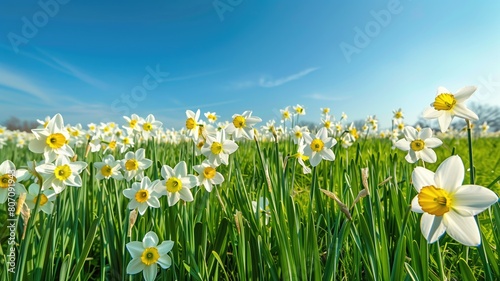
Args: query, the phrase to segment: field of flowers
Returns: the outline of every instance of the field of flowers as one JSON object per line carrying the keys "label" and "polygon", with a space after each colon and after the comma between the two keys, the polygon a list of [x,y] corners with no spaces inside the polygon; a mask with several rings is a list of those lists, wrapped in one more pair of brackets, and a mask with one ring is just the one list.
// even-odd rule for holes
{"label": "field of flowers", "polygon": [[[500,274],[500,161],[498,133],[489,133],[487,123],[472,129],[471,121],[479,119],[464,103],[475,91],[475,87],[464,87],[453,94],[440,86],[432,104],[424,113],[424,117],[438,120],[440,131],[405,125],[403,111],[395,109],[393,130],[379,130],[376,116],[368,116],[364,127],[356,128],[344,112],[336,118],[328,108],[321,108],[322,118],[314,128],[299,125],[307,110],[299,104],[281,110],[282,119],[265,122],[248,110],[223,121],[215,112],[186,111],[185,128],[171,131],[151,114],[144,118],[133,113],[120,121],[82,126],[65,124],[62,115],[49,116],[31,133],[10,131],[0,125],[0,280],[447,280],[499,280]],[[453,118],[463,118],[467,124],[463,132],[448,129]]]}

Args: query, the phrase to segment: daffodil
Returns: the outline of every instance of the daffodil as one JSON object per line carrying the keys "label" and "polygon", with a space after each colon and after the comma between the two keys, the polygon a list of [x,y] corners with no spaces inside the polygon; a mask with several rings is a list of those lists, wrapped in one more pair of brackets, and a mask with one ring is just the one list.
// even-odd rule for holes
{"label": "daffodil", "polygon": [[419,132],[414,128],[410,126],[406,126],[403,131],[405,138],[399,140],[395,143],[395,147],[403,151],[409,151],[405,158],[409,163],[414,163],[421,159],[425,162],[431,163],[435,163],[437,159],[436,154],[432,148],[435,148],[443,144],[440,139],[432,137],[432,129],[428,128],[424,128]]}
{"label": "daffodil", "polygon": [[160,208],[160,203],[158,199],[158,195],[155,190],[156,187],[160,180],[151,181],[147,176],[142,178],[141,182],[134,182],[130,188],[123,190],[124,196],[131,200],[128,205],[129,210],[138,209],[138,212],[142,215],[145,213],[148,207],[156,208]]}
{"label": "daffodil", "polygon": [[295,112],[296,115],[305,115],[306,113],[305,108],[301,105],[297,104],[296,106],[293,106],[293,108]]}
{"label": "daffodil", "polygon": [[0,204],[5,203],[10,195],[9,194],[12,190],[17,196],[21,190],[26,189],[19,182],[28,178],[29,178],[29,174],[27,170],[23,169],[16,169],[16,168],[13,162],[9,160],[5,160],[0,166]]}
{"label": "daffodil", "polygon": [[241,114],[235,114],[232,116],[233,120],[226,128],[226,132],[231,135],[233,135],[234,140],[249,139],[253,139],[255,134],[253,126],[257,123],[262,121],[260,117],[252,116],[252,111],[246,111]]}
{"label": "daffodil", "polygon": [[287,120],[291,120],[291,114],[289,108],[289,106],[285,107],[287,108],[281,109],[280,108],[281,117],[281,121],[283,122]]}
{"label": "daffodil", "polygon": [[462,185],[464,177],[464,168],[463,163],[460,157],[455,155],[448,158],[440,164],[435,173],[422,167],[416,167],[412,174],[412,181],[418,195],[413,198],[411,206],[414,212],[423,213],[420,224],[422,233],[429,243],[436,242],[445,231],[453,238],[464,245],[471,246],[478,246],[481,242],[480,232],[475,220],[474,216],[480,213],[490,206],[498,201],[498,196],[492,191],[484,187],[477,185]]}
{"label": "daffodil", "polygon": [[198,180],[196,176],[187,173],[187,166],[185,162],[181,160],[173,169],[167,165],[163,165],[161,169],[161,174],[164,179],[161,183],[156,186],[156,190],[158,194],[163,195],[167,195],[168,199],[169,206],[173,206],[181,199],[187,202],[190,202],[194,200],[193,196],[190,189],[198,185]]}
{"label": "daffodil", "polygon": [[210,136],[206,139],[205,143],[201,149],[201,153],[206,156],[211,164],[215,166],[219,166],[221,164],[228,165],[228,159],[229,155],[233,153],[238,149],[238,145],[232,140],[226,139],[225,135],[225,131],[217,131],[214,137],[210,137]]}
{"label": "daffodil", "polygon": [[217,113],[215,112],[207,112],[205,113],[204,114],[204,115],[207,119],[209,122],[209,123],[213,123],[212,124],[216,122],[219,116],[215,114]]}
{"label": "daffodil", "polygon": [[393,119],[397,120],[405,118],[404,117],[404,115],[401,108],[400,108],[396,110],[393,110]]}
{"label": "daffodil", "polygon": [[429,108],[424,111],[423,117],[427,119],[433,119],[437,118],[442,132],[446,132],[454,116],[471,120],[478,120],[478,116],[472,111],[465,106],[465,101],[478,89],[474,86],[467,86],[460,89],[453,95],[450,91],[443,87],[439,87],[434,101]]}
{"label": "daffodil", "polygon": [[334,161],[335,157],[334,152],[330,149],[338,142],[333,138],[329,137],[326,129],[322,128],[314,135],[310,133],[304,135],[304,138],[307,144],[307,145],[304,149],[304,154],[309,157],[310,164],[314,167],[320,163],[322,159],[329,161]]}
{"label": "daffodil", "polygon": [[141,130],[141,128],[139,124],[143,122],[143,118],[139,117],[137,114],[133,114],[129,117],[127,116],[123,116],[123,117],[127,123],[127,124],[123,126],[129,133],[136,132],[140,132]]}
{"label": "daffodil", "polygon": [[304,174],[307,174],[311,172],[311,169],[306,165],[304,161],[308,160],[309,158],[308,156],[304,155],[304,150],[307,145],[304,141],[301,141],[298,145],[297,152],[294,156],[298,159],[297,160],[301,166]]}
{"label": "daffodil", "polygon": [[155,119],[154,115],[150,114],[147,117],[139,123],[140,128],[141,126],[141,131],[142,135],[145,140],[149,139],[150,136],[156,137],[157,135],[157,130],[161,128],[163,124],[159,121]]}
{"label": "daffodil", "polygon": [[63,117],[58,113],[48,122],[47,127],[40,129],[33,129],[32,131],[35,137],[29,144],[30,151],[37,153],[43,153],[46,162],[53,162],[58,155],[69,157],[73,157],[74,153],[72,149],[67,143],[70,137],[68,132],[64,126]]}
{"label": "daffodil", "polygon": [[126,244],[127,249],[133,259],[128,264],[126,270],[128,274],[135,274],[142,271],[144,279],[147,281],[154,281],[157,275],[157,264],[164,269],[168,269],[172,263],[170,256],[168,254],[172,249],[174,245],[174,242],[170,240],[164,241],[158,246],[159,239],[156,233],[150,230],[144,237],[142,241],[133,241]]}
{"label": "daffodil", "polygon": [[102,162],[96,162],[95,161],[94,166],[97,170],[96,178],[99,180],[113,178],[117,180],[119,180],[123,179],[123,176],[120,171],[121,169],[121,165],[119,161],[115,161],[114,156],[110,154],[108,155],[107,155],[103,158]]}
{"label": "daffodil", "polygon": [[193,169],[199,174],[198,177],[198,182],[199,184],[204,186],[207,191],[210,192],[212,191],[214,185],[218,185],[222,183],[224,179],[223,175],[216,170],[217,167],[209,162],[210,161],[206,160],[199,165],[193,166]]}
{"label": "daffodil", "polygon": [[292,139],[295,144],[298,144],[302,142],[305,134],[308,134],[308,130],[306,126],[302,126],[302,127],[296,125],[292,130]]}
{"label": "daffodil", "polygon": [[200,134],[199,125],[200,110],[198,109],[196,113],[190,110],[186,110],[186,114],[187,120],[186,118],[185,126],[187,130],[186,135],[194,141],[198,140]]}
{"label": "daffodil", "polygon": [[42,187],[44,190],[52,187],[57,194],[61,193],[67,186],[82,187],[82,179],[80,173],[87,167],[87,163],[80,161],[71,162],[67,157],[63,156],[58,156],[54,163],[46,163],[36,167],[36,171],[45,176],[45,178]]}
{"label": "daffodil", "polygon": [[124,176],[127,181],[130,181],[133,177],[139,180],[143,178],[144,174],[144,170],[148,168],[152,165],[152,160],[145,158],[145,152],[144,148],[139,148],[135,153],[130,151],[125,154],[125,159],[121,160],[121,164],[124,171]]}
{"label": "daffodil", "polygon": [[30,210],[34,210],[36,203],[39,202],[38,211],[42,211],[47,214],[51,214],[53,210],[54,205],[54,201],[56,200],[57,195],[53,189],[48,189],[42,190],[40,194],[38,194],[40,188],[38,184],[33,183],[29,186],[25,202]]}

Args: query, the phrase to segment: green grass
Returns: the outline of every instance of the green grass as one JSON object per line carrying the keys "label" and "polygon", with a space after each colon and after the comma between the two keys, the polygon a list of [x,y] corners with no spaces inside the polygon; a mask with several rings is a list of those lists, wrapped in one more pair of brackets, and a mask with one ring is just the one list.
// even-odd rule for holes
{"label": "green grass", "polygon": [[[79,159],[90,164],[82,174],[83,184],[81,188],[69,187],[58,196],[53,214],[33,213],[25,237],[21,239],[25,222],[19,217],[16,233],[16,275],[7,272],[8,235],[6,204],[0,205],[0,232],[0,280],[14,280],[15,276],[24,280],[142,280],[142,274],[126,275],[126,267],[131,258],[125,247],[126,242],[141,240],[148,231],[155,231],[161,240],[171,240],[176,243],[170,253],[173,263],[168,270],[159,270],[157,280],[443,280],[485,280],[488,267],[495,279],[500,278],[500,204],[496,204],[478,216],[483,237],[483,246],[489,265],[483,264],[478,248],[462,246],[445,234],[437,243],[428,245],[420,230],[420,215],[410,211],[410,201],[416,194],[411,182],[411,172],[416,165],[407,163],[403,152],[391,149],[390,140],[368,138],[355,143],[349,150],[334,145],[336,160],[332,162],[323,161],[306,176],[295,159],[286,156],[296,153],[292,142],[239,142],[239,149],[231,155],[229,165],[218,168],[226,180],[209,194],[202,186],[192,189],[195,201],[168,207],[166,196],[160,199],[162,208],[148,209],[144,215],[139,215],[128,237],[130,212],[127,208],[128,200],[121,192],[131,184],[125,181],[109,180],[97,181],[92,163],[102,160],[102,154],[92,153],[84,160],[84,148],[75,149]],[[500,169],[499,138],[478,138],[473,140],[476,183],[490,188],[500,195]],[[189,172],[193,173],[192,166],[201,163],[204,157],[193,155],[193,143],[169,144],[150,143],[141,145],[146,149],[146,157],[155,161],[145,174],[152,179],[159,179],[161,165],[175,166],[179,161],[186,161]],[[467,170],[469,166],[467,138],[445,139],[442,147],[437,148],[438,163],[425,165],[433,172],[447,156],[459,154]],[[361,168],[369,168],[368,188],[371,194],[363,198],[349,210],[353,220],[348,220],[336,202],[321,192],[319,188],[334,192],[349,208],[362,188]],[[9,159],[19,168],[26,165],[27,161],[41,160],[41,156],[9,144],[0,151],[0,162]],[[254,213],[251,202],[262,196],[268,198],[270,219],[266,225],[265,213]],[[115,159],[122,159],[123,155],[115,154]],[[464,183],[470,182],[468,172]]]}

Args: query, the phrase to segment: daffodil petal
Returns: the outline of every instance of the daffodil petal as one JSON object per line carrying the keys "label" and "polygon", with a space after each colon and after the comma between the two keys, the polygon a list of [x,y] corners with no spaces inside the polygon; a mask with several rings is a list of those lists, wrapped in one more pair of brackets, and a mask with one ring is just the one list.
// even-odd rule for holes
{"label": "daffodil petal", "polygon": [[428,107],[423,113],[423,117],[426,119],[434,119],[440,117],[443,113],[442,111],[438,111],[432,107]]}
{"label": "daffodil petal", "polygon": [[156,247],[159,241],[158,237],[156,233],[152,231],[150,231],[144,236],[143,240],[143,244],[144,248],[152,247]]}
{"label": "daffodil petal", "polygon": [[433,243],[437,241],[439,237],[443,235],[446,229],[446,228],[442,221],[443,220],[443,216],[436,216],[426,213],[425,212],[422,216],[421,221],[421,231],[423,235],[429,243]]}
{"label": "daffodil petal", "polygon": [[478,116],[474,112],[469,109],[463,104],[457,103],[453,109],[454,114],[459,117],[466,119],[474,120],[478,120]]}
{"label": "daffodil petal", "polygon": [[464,102],[466,100],[476,91],[477,87],[473,86],[465,86],[457,91],[454,95],[454,96],[458,103]]}
{"label": "daffodil petal", "polygon": [[447,131],[452,120],[452,115],[447,111],[446,111],[438,117],[438,122],[440,126],[441,132],[443,132],[443,133]]}
{"label": "daffodil petal", "polygon": [[411,150],[410,149],[408,153],[405,157],[406,161],[410,163],[414,163],[418,161],[419,157],[418,159],[416,152],[415,154],[415,151]]}
{"label": "daffodil petal", "polygon": [[397,148],[403,151],[406,151],[410,150],[410,142],[405,139],[401,139],[397,141],[395,141],[397,142],[393,145]]}
{"label": "daffodil petal", "polygon": [[453,211],[451,211],[446,213],[443,217],[443,223],[446,227],[446,232],[454,239],[463,244],[467,246],[478,246],[481,242],[481,240],[478,226],[477,225],[473,216],[463,216]]}
{"label": "daffodil petal", "polygon": [[143,271],[143,276],[146,281],[154,281],[156,277],[157,273],[157,267],[156,263],[150,265],[145,267]]}
{"label": "daffodil petal", "polygon": [[135,274],[145,269],[145,265],[146,264],[142,263],[140,256],[137,257],[132,259],[128,264],[126,270],[127,274]]}
{"label": "daffodil petal", "polygon": [[406,126],[403,130],[405,137],[408,141],[412,141],[418,138],[418,133],[416,129],[411,126]]}
{"label": "daffodil petal", "polygon": [[454,155],[444,160],[437,169],[434,178],[435,184],[436,182],[436,187],[444,189],[452,194],[460,185],[461,187],[464,177],[464,168],[463,163],[461,159],[458,155]]}
{"label": "daffodil petal", "polygon": [[442,141],[440,139],[436,138],[435,138],[429,137],[431,138],[426,138],[424,141],[426,147],[430,148],[434,148],[439,146],[442,145]]}
{"label": "daffodil petal", "polygon": [[126,246],[127,250],[129,251],[132,258],[139,257],[141,256],[143,251],[144,251],[143,243],[140,241],[133,241],[126,244]]}
{"label": "daffodil petal", "polygon": [[163,269],[166,269],[170,267],[172,263],[170,256],[166,255],[163,255],[162,257],[161,255],[157,262]]}
{"label": "daffodil petal", "polygon": [[432,137],[432,129],[430,128],[423,128],[420,132],[419,138],[423,140],[427,140],[427,139]]}
{"label": "daffodil petal", "polygon": [[487,208],[492,205],[498,201],[498,196],[492,191],[484,187],[476,185],[465,185],[458,188],[453,198],[453,209],[460,214],[466,216],[473,216],[479,214]]}
{"label": "daffodil petal", "polygon": [[437,160],[437,156],[435,152],[432,149],[428,148],[424,148],[424,149],[420,151],[420,156],[423,161],[429,163],[435,163]]}
{"label": "daffodil petal", "polygon": [[434,176],[435,178],[435,173],[422,167],[416,167],[413,172],[412,175],[412,181],[414,186],[418,193],[424,186],[426,186],[435,185]]}
{"label": "daffodil petal", "polygon": [[421,208],[420,204],[418,202],[418,195],[416,196],[412,199],[411,205],[411,209],[413,212],[420,213],[424,213],[424,212]]}
{"label": "daffodil petal", "polygon": [[437,95],[439,95],[445,93],[451,93],[448,89],[442,86],[439,86],[437,90]]}
{"label": "daffodil petal", "polygon": [[166,255],[167,253],[171,251],[174,245],[174,242],[170,240],[165,240],[167,241],[163,241],[159,246],[158,244],[157,249],[158,251],[160,256]]}

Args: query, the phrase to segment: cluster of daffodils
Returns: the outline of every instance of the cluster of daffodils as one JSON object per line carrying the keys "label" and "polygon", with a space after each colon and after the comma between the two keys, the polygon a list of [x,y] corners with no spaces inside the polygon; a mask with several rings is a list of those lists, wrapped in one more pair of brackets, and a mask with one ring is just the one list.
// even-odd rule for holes
{"label": "cluster of daffodils", "polygon": [[[468,246],[478,246],[481,242],[481,237],[474,216],[480,213],[490,206],[498,201],[498,196],[492,191],[482,186],[472,184],[463,186],[464,172],[464,166],[460,157],[455,155],[446,159],[440,164],[435,173],[423,167],[416,167],[412,174],[412,182],[418,194],[412,200],[411,207],[414,212],[422,213],[421,224],[421,232],[430,244],[436,242],[445,232],[457,241]],[[477,115],[466,107],[464,103],[475,91],[476,87],[463,87],[455,95],[443,87],[439,87],[435,100],[424,113],[424,117],[430,119],[437,118],[442,132],[446,132],[454,116],[470,120],[478,120]],[[408,153],[405,158],[409,163],[415,163],[419,160],[434,164],[437,160],[436,154],[432,149],[441,145],[442,141],[432,136],[432,130],[428,128],[414,128],[406,125],[403,129],[404,138],[395,142],[395,147]],[[399,110],[395,112],[395,117],[402,117],[402,112]]]}

